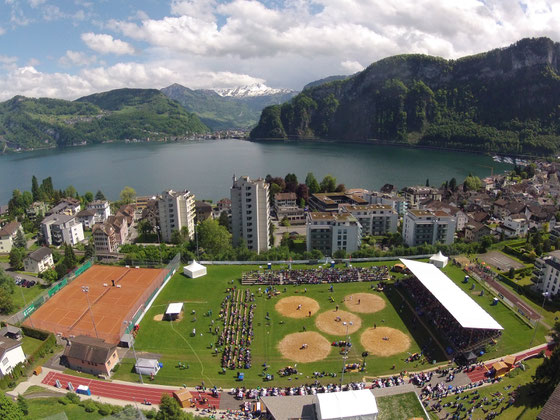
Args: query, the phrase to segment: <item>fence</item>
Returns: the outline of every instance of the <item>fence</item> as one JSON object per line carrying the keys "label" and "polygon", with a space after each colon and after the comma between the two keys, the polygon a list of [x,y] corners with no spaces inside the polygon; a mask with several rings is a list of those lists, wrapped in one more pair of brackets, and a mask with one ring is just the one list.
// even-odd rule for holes
{"label": "fence", "polygon": [[22,323],[26,319],[34,312],[57,293],[92,266],[94,262],[94,258],[91,258],[69,273],[60,280],[55,283],[47,290],[37,297],[34,301],[12,316],[7,321],[7,323],[14,325]]}
{"label": "fence", "polygon": [[207,265],[266,265],[270,263],[274,265],[283,264],[317,264],[328,263],[329,261],[333,261],[337,263],[368,262],[374,262],[393,261],[400,258],[411,259],[420,259],[429,258],[434,254],[426,254],[422,255],[402,256],[373,257],[369,258],[336,259],[306,260],[287,260],[269,261],[271,260],[263,261],[200,261],[200,264]]}
{"label": "fence", "polygon": [[179,252],[167,265],[162,272],[149,288],[145,290],[141,297],[137,300],[140,303],[131,309],[124,319],[131,322],[126,325],[122,325],[120,333],[120,337],[126,333],[130,333],[134,327],[148,310],[153,302],[154,298],[171,276],[175,273],[181,262],[181,256]]}

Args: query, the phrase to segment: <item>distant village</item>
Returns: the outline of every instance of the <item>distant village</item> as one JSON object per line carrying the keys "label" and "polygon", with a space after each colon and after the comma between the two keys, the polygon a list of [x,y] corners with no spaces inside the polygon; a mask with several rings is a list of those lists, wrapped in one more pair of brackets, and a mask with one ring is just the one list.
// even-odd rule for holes
{"label": "distant village", "polygon": [[462,184],[453,179],[438,187],[426,185],[405,187],[399,190],[387,183],[378,191],[372,191],[316,181],[313,175],[300,184],[292,173],[286,178],[251,179],[245,176],[233,178],[229,198],[224,198],[215,203],[197,200],[192,192],[168,190],[153,196],[135,196],[134,192],[119,202],[111,203],[99,191],[96,197],[65,196],[61,191],[55,204],[40,200],[34,201],[18,213],[14,201],[0,207],[0,254],[12,255],[14,247],[26,249],[16,260],[26,272],[41,273],[54,267],[53,250],[68,245],[81,254],[116,260],[123,257],[119,251],[122,245],[141,242],[177,244],[182,241],[196,241],[197,225],[213,219],[230,232],[232,247],[246,246],[248,250],[261,254],[290,240],[299,242],[302,258],[350,258],[368,247],[388,252],[393,246],[416,247],[424,245],[450,245],[454,243],[478,243],[485,239],[493,242],[514,238],[525,238],[532,232],[548,233],[548,239],[535,254],[535,258],[557,248],[560,231],[558,205],[560,163],[537,162],[505,174],[492,175],[481,180],[470,175]]}

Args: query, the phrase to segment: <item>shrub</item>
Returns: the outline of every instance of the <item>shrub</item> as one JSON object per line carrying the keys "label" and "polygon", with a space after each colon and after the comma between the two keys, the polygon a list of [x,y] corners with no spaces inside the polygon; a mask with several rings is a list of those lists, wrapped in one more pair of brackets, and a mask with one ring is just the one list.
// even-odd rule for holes
{"label": "shrub", "polygon": [[83,406],[86,412],[91,413],[98,411],[99,408],[95,402],[91,400],[86,400],[83,404]]}
{"label": "shrub", "polygon": [[78,395],[72,392],[68,392],[65,397],[69,402],[70,403],[75,404],[79,404],[80,403],[80,399]]}

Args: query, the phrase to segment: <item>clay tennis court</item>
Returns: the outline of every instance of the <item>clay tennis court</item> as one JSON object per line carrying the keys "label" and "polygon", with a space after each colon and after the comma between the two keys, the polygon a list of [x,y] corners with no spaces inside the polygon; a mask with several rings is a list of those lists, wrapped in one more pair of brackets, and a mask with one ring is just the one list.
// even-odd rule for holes
{"label": "clay tennis court", "polygon": [[[92,319],[88,306],[87,298],[89,297],[94,321],[99,337],[109,342],[115,343],[119,341],[123,327],[123,321],[129,321],[136,311],[162,282],[165,270],[159,269],[119,267],[115,266],[94,265],[46,302],[27,319],[24,324],[65,336],[76,336],[81,335],[96,336]],[[82,286],[89,286],[89,291],[87,295],[82,290]]]}

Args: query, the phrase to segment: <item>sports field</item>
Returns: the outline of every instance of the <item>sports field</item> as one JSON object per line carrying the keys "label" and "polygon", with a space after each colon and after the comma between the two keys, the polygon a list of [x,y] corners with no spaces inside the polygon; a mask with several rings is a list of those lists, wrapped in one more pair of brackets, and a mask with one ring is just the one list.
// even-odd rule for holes
{"label": "sports field", "polygon": [[[134,268],[100,265],[94,265],[46,302],[26,320],[24,324],[37,328],[68,336],[86,335],[96,337],[93,320],[99,337],[113,343],[118,342],[123,329],[123,321],[128,321],[132,311],[142,304],[149,294],[161,280],[164,271],[159,269]],[[86,285],[89,290],[86,296],[82,289]],[[88,305],[88,298],[91,305],[91,314]]]}
{"label": "sports field", "polygon": [[[268,298],[263,292],[266,286],[250,286],[242,286],[240,280],[243,272],[254,270],[256,266],[208,266],[208,275],[195,280],[178,273],[172,278],[141,322],[135,350],[159,354],[164,365],[156,377],[155,383],[177,385],[202,383],[226,387],[234,386],[237,369],[228,369],[223,374],[221,367],[222,352],[214,353],[214,346],[218,337],[211,329],[223,325],[218,316],[221,304],[227,294],[226,289],[235,286],[243,290],[248,289],[255,294],[254,335],[251,346],[252,367],[245,370],[244,386],[264,385],[263,363],[269,366],[266,372],[274,375],[273,385],[286,385],[314,381],[314,372],[324,372],[326,376],[317,378],[323,383],[340,381],[341,364],[363,363],[362,353],[367,349],[369,353],[365,360],[367,364],[365,371],[346,372],[343,381],[360,380],[364,377],[426,369],[434,362],[448,362],[445,356],[433,337],[438,337],[437,331],[428,331],[416,320],[409,306],[399,294],[388,288],[382,293],[370,288],[377,283],[361,282],[335,284],[332,293],[327,285],[278,286],[279,295]],[[502,304],[491,306],[492,296],[471,296],[504,327],[505,331],[498,344],[484,356],[489,359],[527,348],[533,331]],[[170,302],[184,302],[184,316],[178,321],[171,322],[159,320]],[[346,327],[341,324],[352,319],[352,325],[348,324],[348,332],[352,344],[347,359],[343,359],[338,347],[323,344],[346,339]],[[135,381],[138,377],[132,373],[133,359],[125,359],[114,378]],[[459,269],[451,267],[443,271],[465,290],[461,282],[464,275]],[[430,360],[407,362],[408,355],[428,349]],[[288,366],[297,366],[298,374],[280,378],[278,371]],[[543,334],[538,334],[534,344],[544,342]],[[393,266],[395,261],[376,264]],[[273,269],[286,268],[274,265]],[[314,268],[309,266],[294,268]]]}

